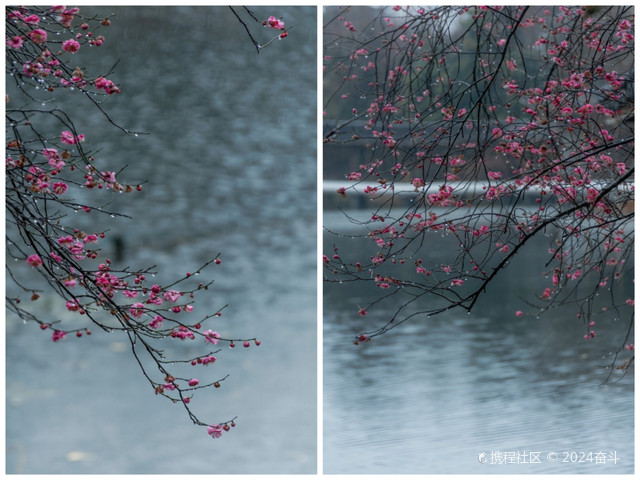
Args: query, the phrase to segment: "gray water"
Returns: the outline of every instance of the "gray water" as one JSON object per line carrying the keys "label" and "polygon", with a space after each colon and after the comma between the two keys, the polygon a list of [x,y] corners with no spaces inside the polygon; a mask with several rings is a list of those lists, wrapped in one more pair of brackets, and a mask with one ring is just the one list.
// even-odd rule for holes
{"label": "gray water", "polygon": [[[79,132],[86,134],[85,148],[101,149],[96,155],[99,168],[116,170],[127,165],[120,177],[134,184],[146,181],[142,192],[118,196],[109,207],[131,216],[131,220],[78,212],[72,220],[88,231],[111,229],[102,245],[104,256],[114,256],[115,248],[106,240],[119,236],[125,245],[122,263],[133,268],[157,265],[159,283],[184,274],[221,252],[222,263],[208,272],[216,283],[196,305],[199,312],[210,312],[228,304],[216,326],[223,335],[260,338],[260,347],[225,349],[211,368],[230,376],[220,389],[196,395],[190,406],[202,417],[223,420],[238,416],[236,427],[216,441],[192,424],[183,408],[155,395],[134,362],[126,337],[95,331],[92,336],[52,343],[48,334],[11,316],[7,317],[7,404],[6,453],[7,473],[316,473],[316,465],[316,117],[316,7],[255,7],[257,17],[280,16],[290,28],[288,39],[276,41],[258,55],[245,32],[227,7],[82,7],[83,13],[115,14],[98,57],[83,49],[73,59],[93,73],[103,73],[120,60],[110,77],[123,90],[103,104],[116,122],[149,135],[125,136],[86,103],[77,108],[77,92],[56,92],[57,101],[72,114]],[[60,305],[44,294],[35,306],[42,315],[74,321]],[[272,35],[256,25],[253,36],[265,44]],[[173,354],[194,355],[185,344],[177,343]],[[75,198],[114,200],[105,195],[81,194]]]}
{"label": "gray water", "polygon": [[[633,369],[624,377],[617,370],[606,383],[611,354],[624,341],[627,324],[612,317],[600,318],[598,337],[584,341],[584,326],[570,310],[550,312],[539,317],[515,317],[516,309],[528,310],[519,297],[526,298],[541,290],[544,280],[535,276],[543,262],[533,249],[523,255],[497,279],[471,313],[452,311],[426,319],[418,317],[365,344],[352,345],[354,335],[381,327],[401,303],[391,302],[384,308],[370,308],[367,317],[357,316],[357,310],[375,298],[365,284],[325,283],[323,315],[324,473],[548,474],[553,473],[634,473],[634,402]],[[324,225],[348,235],[342,238],[324,234],[325,254],[335,242],[343,259],[365,255],[373,241],[350,237],[362,232],[346,221],[342,213],[334,211],[324,213]],[[429,247],[425,257],[446,257],[451,241],[436,234],[428,239]],[[616,364],[621,363],[631,355],[625,351]],[[514,463],[497,463],[499,459],[512,458]],[[348,214],[361,218],[364,211],[355,211]],[[540,459],[540,463],[523,463],[531,458]]]}

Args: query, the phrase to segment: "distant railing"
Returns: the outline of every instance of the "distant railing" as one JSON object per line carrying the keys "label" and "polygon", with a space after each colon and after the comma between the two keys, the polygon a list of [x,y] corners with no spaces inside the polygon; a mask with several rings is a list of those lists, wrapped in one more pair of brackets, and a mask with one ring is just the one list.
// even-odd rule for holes
{"label": "distant railing", "polygon": [[[440,192],[441,188],[446,185],[452,188],[456,199],[460,200],[491,201],[487,196],[488,190],[490,186],[488,182],[473,181],[463,182],[432,182],[422,187],[417,188],[407,182],[398,182],[392,185],[382,185],[374,183],[339,181],[323,181],[324,208],[335,208],[339,206],[354,208],[363,208],[373,202],[383,202],[395,196],[394,201],[401,202],[411,201],[417,197],[428,196]],[[518,187],[506,193],[500,194],[499,198],[501,202],[518,202],[524,205],[535,203],[543,190],[550,191],[549,187],[544,188],[538,185],[530,185]],[[625,201],[633,200],[635,186],[633,182],[624,182],[618,186],[617,191],[622,191],[625,195]],[[605,188],[609,183],[603,182],[592,182],[592,186],[597,189]],[[344,192],[342,196],[340,192]]]}

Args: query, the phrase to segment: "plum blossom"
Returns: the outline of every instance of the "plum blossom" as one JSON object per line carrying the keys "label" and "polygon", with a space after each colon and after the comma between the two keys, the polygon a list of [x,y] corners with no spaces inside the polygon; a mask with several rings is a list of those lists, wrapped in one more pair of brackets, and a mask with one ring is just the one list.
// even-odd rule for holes
{"label": "plum blossom", "polygon": [[58,150],[54,148],[44,148],[42,152],[42,155],[46,158],[44,159],[50,160],[54,159],[56,160],[60,158],[60,156]]}
{"label": "plum blossom", "polygon": [[205,343],[218,344],[219,340],[221,337],[219,333],[211,330],[208,330],[204,332],[205,339]]}
{"label": "plum blossom", "polygon": [[284,29],[284,22],[280,20],[273,16],[270,16],[267,21],[267,23],[271,28],[280,30]]}
{"label": "plum blossom", "polygon": [[39,16],[35,14],[32,14],[22,19],[25,23],[34,24],[38,24],[40,20]]}
{"label": "plum blossom", "polygon": [[74,243],[74,238],[70,235],[66,235],[68,236],[58,238],[57,241],[58,244],[62,246],[63,245],[69,246],[69,245]]}
{"label": "plum blossom", "polygon": [[413,179],[412,184],[416,190],[420,188],[425,186],[425,183],[424,179],[416,177],[416,178]]}
{"label": "plum blossom", "polygon": [[44,44],[47,40],[47,32],[41,29],[34,29],[33,31],[29,32],[29,36],[32,41],[37,44]]}
{"label": "plum blossom", "polygon": [[52,341],[55,342],[56,342],[65,338],[66,334],[67,333],[59,330],[54,330],[52,334]]}
{"label": "plum blossom", "polygon": [[90,243],[97,243],[98,241],[98,236],[95,234],[89,234],[85,236],[83,240],[85,244]]}
{"label": "plum blossom", "polygon": [[85,136],[82,134],[75,136],[69,131],[66,130],[61,132],[61,134],[60,141],[65,144],[70,145],[76,144],[84,141]]}
{"label": "plum blossom", "polygon": [[191,364],[194,365],[199,364],[206,365],[210,363],[214,363],[216,361],[216,357],[209,355],[211,356],[206,356],[192,361]]}
{"label": "plum blossom", "polygon": [[586,115],[590,113],[594,110],[594,106],[590,104],[587,103],[577,109],[576,112],[582,115]]}
{"label": "plum blossom", "polygon": [[94,82],[95,86],[99,89],[103,89],[106,93],[110,95],[116,93],[120,93],[120,89],[110,80],[103,77],[97,77]]}
{"label": "plum blossom", "polygon": [[27,264],[33,267],[37,267],[42,266],[43,262],[40,256],[36,254],[31,254],[26,260]]}
{"label": "plum blossom", "polygon": [[213,425],[208,427],[207,431],[208,435],[212,436],[212,438],[219,438],[222,434],[223,428],[222,426],[218,424],[219,425]]}
{"label": "plum blossom", "polygon": [[63,50],[70,53],[74,53],[78,51],[80,47],[80,45],[76,40],[70,39],[63,42],[62,45]]}
{"label": "plum blossom", "polygon": [[167,301],[175,302],[180,298],[181,294],[180,292],[173,290],[168,290],[163,294],[163,298]]}
{"label": "plum blossom", "polygon": [[135,302],[129,309],[130,314],[135,318],[140,318],[143,314],[145,310],[145,308],[143,304],[138,302]]}
{"label": "plum blossom", "polygon": [[157,315],[150,321],[149,326],[150,328],[154,328],[155,329],[160,328],[162,323],[163,319],[160,315]]}
{"label": "plum blossom", "polygon": [[23,43],[23,39],[19,36],[13,36],[15,37],[8,38],[6,39],[6,43],[8,47],[14,48],[17,49],[22,47],[24,42]]}
{"label": "plum blossom", "polygon": [[53,184],[53,192],[58,195],[62,195],[63,194],[67,191],[68,187],[64,182],[57,182]]}
{"label": "plum blossom", "polygon": [[76,299],[71,301],[66,301],[65,304],[66,308],[70,311],[79,311],[82,309]]}
{"label": "plum blossom", "polygon": [[173,329],[170,333],[170,334],[172,338],[178,338],[182,340],[189,339],[194,339],[195,335],[186,327],[182,325],[180,325],[177,331]]}
{"label": "plum blossom", "polygon": [[161,305],[162,303],[162,298],[158,296],[156,296],[153,292],[149,294],[149,297],[146,303],[149,304]]}
{"label": "plum blossom", "polygon": [[590,203],[595,203],[596,200],[599,194],[598,190],[590,186],[587,190],[587,201]]}
{"label": "plum blossom", "polygon": [[45,69],[43,65],[39,62],[26,62],[22,68],[23,74],[31,78],[35,74],[40,74],[45,72],[49,69]]}

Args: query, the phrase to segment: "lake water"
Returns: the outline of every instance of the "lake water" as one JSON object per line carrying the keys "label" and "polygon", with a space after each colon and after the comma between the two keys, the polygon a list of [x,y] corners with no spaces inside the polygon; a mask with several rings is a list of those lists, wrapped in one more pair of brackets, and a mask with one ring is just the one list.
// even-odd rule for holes
{"label": "lake water", "polygon": [[[452,311],[426,319],[416,318],[365,344],[353,345],[354,335],[380,327],[400,304],[392,302],[384,309],[371,308],[367,317],[357,316],[358,306],[366,306],[373,297],[364,284],[324,283],[324,351],[324,473],[413,473],[469,474],[630,473],[634,472],[634,402],[633,367],[625,377],[616,372],[604,386],[612,353],[623,341],[628,325],[610,318],[599,320],[600,331],[595,340],[584,341],[584,325],[575,319],[575,313],[560,311],[534,318],[514,316],[515,309],[527,310],[517,296],[527,297],[540,290],[543,280],[527,273],[541,271],[542,258],[530,252],[502,274],[471,313]],[[342,238],[324,234],[325,254],[335,242],[343,260],[367,251],[372,241],[349,237],[361,232],[336,211],[325,212],[324,225],[348,235]],[[449,239],[432,236],[426,256],[447,256]],[[358,218],[364,211],[347,212]],[[618,364],[629,357],[629,353],[621,355]]]}
{"label": "lake water", "polygon": [[[259,337],[260,347],[222,350],[214,367],[222,375],[231,374],[220,389],[196,396],[190,405],[204,419],[226,420],[238,415],[236,428],[213,441],[202,427],[194,427],[183,408],[154,395],[130,353],[126,337],[94,331],[92,336],[55,343],[35,326],[7,317],[7,428],[6,449],[7,473],[315,473],[317,435],[316,336],[316,7],[255,7],[256,17],[280,16],[290,29],[288,38],[275,42],[259,54],[228,7],[81,7],[83,13],[115,14],[98,57],[81,50],[73,59],[93,74],[106,72],[120,59],[110,78],[123,90],[103,104],[118,124],[150,134],[126,137],[86,103],[77,104],[78,92],[56,92],[59,104],[73,115],[78,130],[86,135],[85,147],[95,150],[98,166],[114,170],[129,165],[120,177],[134,184],[146,180],[143,192],[119,196],[110,207],[131,216],[132,220],[76,213],[75,223],[91,231],[110,228],[107,238],[120,237],[125,247],[121,263],[135,268],[156,265],[162,273],[158,283],[185,273],[221,252],[223,262],[210,271],[215,284],[195,307],[204,313],[229,305],[216,327],[237,337]],[[65,309],[43,294],[37,305],[40,315],[71,320]],[[272,38],[271,31],[252,25],[254,35],[262,44]],[[115,256],[115,246],[105,240],[102,246],[105,256]],[[173,346],[176,354],[191,354],[185,343]],[[95,197],[80,194],[76,198],[80,201]],[[20,97],[10,89],[12,102]]]}

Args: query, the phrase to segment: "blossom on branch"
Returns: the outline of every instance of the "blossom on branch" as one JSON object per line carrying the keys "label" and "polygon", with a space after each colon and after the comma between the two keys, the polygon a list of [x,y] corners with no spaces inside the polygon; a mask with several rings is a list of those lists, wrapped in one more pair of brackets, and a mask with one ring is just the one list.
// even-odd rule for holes
{"label": "blossom on branch", "polygon": [[67,52],[73,53],[77,52],[80,48],[80,45],[76,40],[70,39],[65,41],[62,44],[62,48]]}

